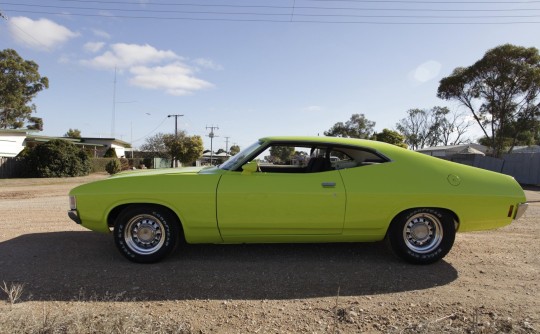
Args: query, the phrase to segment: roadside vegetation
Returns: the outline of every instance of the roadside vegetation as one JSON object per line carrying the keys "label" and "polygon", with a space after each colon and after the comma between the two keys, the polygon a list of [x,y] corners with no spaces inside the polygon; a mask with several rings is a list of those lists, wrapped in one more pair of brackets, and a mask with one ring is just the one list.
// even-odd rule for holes
{"label": "roadside vegetation", "polygon": [[92,169],[90,159],[84,150],[65,140],[59,139],[55,139],[43,144],[38,145],[33,148],[27,148],[18,156],[21,172],[23,177],[35,177],[39,178],[84,176],[89,174]]}
{"label": "roadside vegetation", "polygon": [[[268,318],[262,317],[257,313],[264,314],[267,307],[257,302],[235,301],[191,301],[198,306],[188,314],[175,307],[179,302],[139,302],[123,300],[122,296],[107,296],[101,300],[90,302],[76,300],[69,302],[26,302],[13,305],[0,302],[0,333],[21,334],[75,333],[79,334],[102,333],[153,333],[157,334],[174,333],[180,334],[214,332],[222,333],[234,331],[235,323],[242,322],[241,327],[236,328],[237,332],[256,333],[279,332],[306,332],[339,333],[360,332],[401,334],[424,333],[486,334],[505,333],[539,333],[529,320],[502,316],[496,311],[480,306],[473,309],[458,307],[450,313],[437,316],[425,317],[425,310],[431,306],[416,305],[408,310],[394,308],[385,312],[363,308],[357,303],[336,303],[329,297],[324,307],[304,311],[298,322],[298,327],[291,328],[284,320],[281,324],[278,319],[294,309],[274,308],[279,314],[269,314]],[[212,302],[220,305],[225,315],[221,321],[208,321],[210,310],[204,307]],[[244,312],[248,308],[255,311],[252,318]],[[266,303],[280,303],[275,301],[266,301]],[[308,328],[303,323],[311,324]]]}

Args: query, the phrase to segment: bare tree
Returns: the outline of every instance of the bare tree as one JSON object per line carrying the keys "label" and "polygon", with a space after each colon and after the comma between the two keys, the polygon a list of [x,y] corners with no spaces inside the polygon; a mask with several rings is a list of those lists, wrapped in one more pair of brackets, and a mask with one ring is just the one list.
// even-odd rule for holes
{"label": "bare tree", "polygon": [[405,136],[405,143],[413,150],[440,145],[456,145],[466,141],[463,137],[470,126],[470,122],[468,121],[463,113],[452,112],[446,107],[436,106],[430,109],[411,109],[407,111],[407,117],[400,120],[396,125],[397,130]]}
{"label": "bare tree", "polygon": [[473,123],[467,118],[467,112],[460,112],[454,111],[448,114],[444,121],[440,127],[440,143],[445,146],[452,145],[457,145],[465,143],[470,140],[463,138],[464,135]]}

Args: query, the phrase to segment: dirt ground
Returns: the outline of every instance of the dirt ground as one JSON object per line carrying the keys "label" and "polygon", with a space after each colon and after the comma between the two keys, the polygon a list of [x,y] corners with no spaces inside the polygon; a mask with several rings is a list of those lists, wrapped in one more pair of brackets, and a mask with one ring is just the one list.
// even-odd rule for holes
{"label": "dirt ground", "polygon": [[[439,332],[462,333],[538,333],[540,329],[540,203],[533,203],[523,218],[500,230],[458,234],[454,247],[444,260],[429,266],[409,265],[393,257],[383,243],[363,244],[283,245],[189,245],[161,263],[149,265],[134,264],[124,259],[115,248],[112,237],[89,231],[75,224],[67,217],[68,191],[76,185],[105,177],[101,174],[81,178],[55,179],[0,180],[0,283],[23,286],[23,294],[16,304],[10,305],[7,294],[0,290],[0,333],[33,332],[25,322],[34,321],[34,328],[49,326],[52,332],[101,332],[112,314],[116,314],[115,332],[146,331],[150,322],[156,332],[201,333],[349,333],[353,332],[428,333]],[[68,319],[85,319],[85,330],[65,326]],[[533,189],[525,191],[529,200],[540,200],[540,193]],[[130,318],[133,325],[129,331],[125,324]]]}

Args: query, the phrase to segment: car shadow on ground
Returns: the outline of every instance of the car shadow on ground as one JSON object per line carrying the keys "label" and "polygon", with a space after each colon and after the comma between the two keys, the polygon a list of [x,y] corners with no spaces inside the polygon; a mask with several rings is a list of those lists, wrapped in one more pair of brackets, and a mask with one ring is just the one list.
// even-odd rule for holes
{"label": "car shadow on ground", "polygon": [[336,296],[339,290],[339,296],[356,296],[426,289],[450,283],[458,277],[457,270],[445,261],[426,266],[411,265],[395,259],[387,250],[383,243],[346,244],[212,245],[186,245],[166,260],[156,264],[134,264],[122,257],[115,247],[111,235],[104,235],[92,232],[54,232],[23,235],[0,243],[0,281],[24,284],[24,299],[69,301],[74,300],[182,300],[205,299],[292,299]]}

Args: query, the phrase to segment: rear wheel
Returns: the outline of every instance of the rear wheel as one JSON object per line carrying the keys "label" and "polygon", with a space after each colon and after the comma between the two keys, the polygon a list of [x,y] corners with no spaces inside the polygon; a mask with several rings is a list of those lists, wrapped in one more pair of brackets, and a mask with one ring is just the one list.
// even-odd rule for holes
{"label": "rear wheel", "polygon": [[408,211],[397,216],[391,224],[387,234],[387,240],[390,248],[397,256],[409,262],[417,264],[429,264],[437,261],[441,259],[449,252],[453,245],[455,238],[455,229],[453,218],[445,211],[437,209],[425,208]]}
{"label": "rear wheel", "polygon": [[180,226],[178,220],[170,211],[160,207],[148,205],[134,205],[128,207],[121,212],[116,220],[114,228],[114,238],[116,246],[125,257],[134,262],[143,263],[150,263],[160,261],[172,252],[178,245],[180,238]]}

